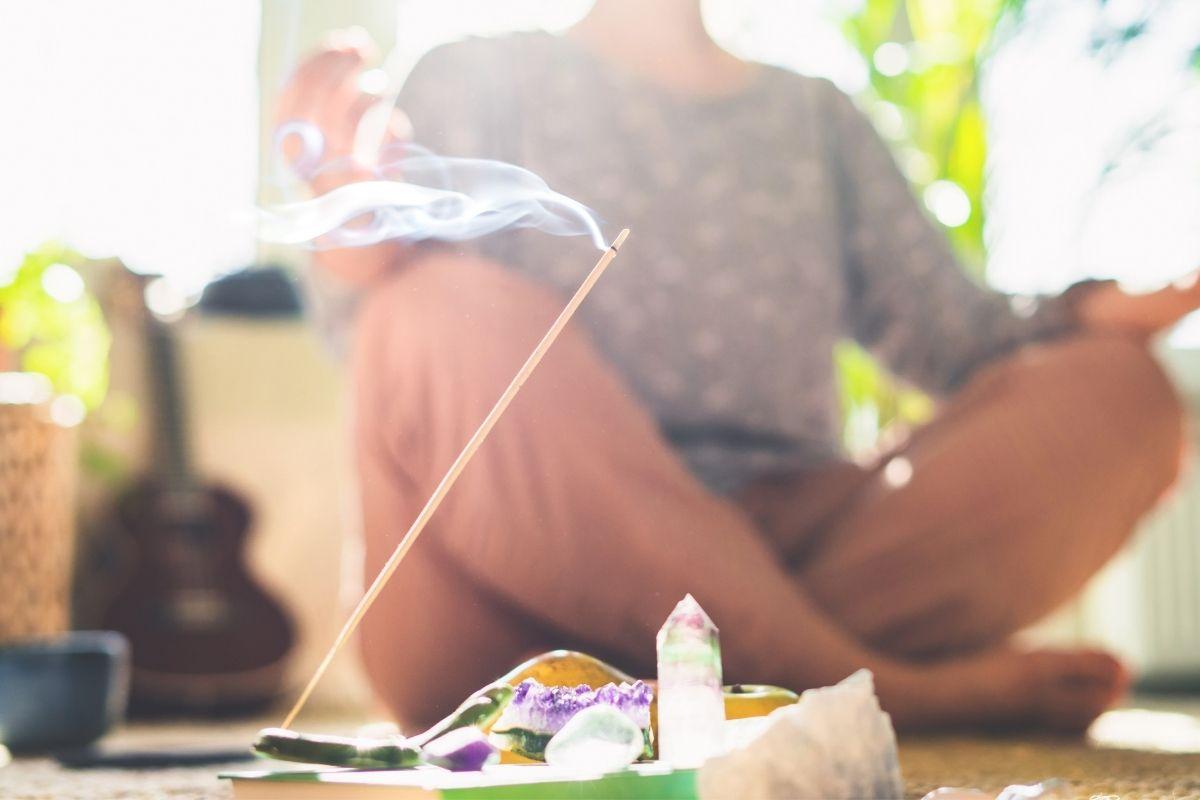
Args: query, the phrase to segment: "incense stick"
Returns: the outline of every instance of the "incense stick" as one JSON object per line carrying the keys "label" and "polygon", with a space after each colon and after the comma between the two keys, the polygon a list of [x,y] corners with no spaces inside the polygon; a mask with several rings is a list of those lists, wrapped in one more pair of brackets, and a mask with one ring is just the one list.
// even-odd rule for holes
{"label": "incense stick", "polygon": [[357,605],[281,725],[285,730],[290,727],[335,657],[354,632],[424,529],[426,525],[469,462],[593,287],[616,255],[630,231],[624,228],[604,253],[519,370],[442,479],[406,533]]}

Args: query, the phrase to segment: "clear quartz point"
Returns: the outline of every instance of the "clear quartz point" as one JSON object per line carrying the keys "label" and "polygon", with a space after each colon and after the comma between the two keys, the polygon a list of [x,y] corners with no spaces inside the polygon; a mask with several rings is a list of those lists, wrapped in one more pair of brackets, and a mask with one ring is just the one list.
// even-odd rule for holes
{"label": "clear quartz point", "polygon": [[718,629],[694,598],[689,594],[676,605],[657,635],[659,759],[677,767],[696,767],[723,750],[724,702],[722,688],[722,671]]}

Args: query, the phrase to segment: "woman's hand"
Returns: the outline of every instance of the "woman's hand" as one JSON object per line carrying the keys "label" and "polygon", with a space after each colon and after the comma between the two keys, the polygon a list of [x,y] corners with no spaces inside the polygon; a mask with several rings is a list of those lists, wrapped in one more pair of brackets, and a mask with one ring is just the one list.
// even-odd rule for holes
{"label": "woman's hand", "polygon": [[[376,46],[362,29],[353,28],[331,34],[322,49],[305,60],[297,69],[280,95],[275,113],[276,135],[281,137],[280,147],[298,174],[320,195],[345,184],[374,178],[379,152],[366,159],[355,153],[355,139],[364,115],[381,98],[364,90],[361,80],[364,72],[378,57]],[[401,262],[406,250],[396,242],[383,242],[367,247],[320,250],[313,256],[316,264],[345,283],[365,288],[378,280]],[[403,113],[393,108],[380,153],[410,138],[410,124]],[[306,140],[304,134],[314,128],[320,133],[319,141]]]}
{"label": "woman's hand", "polygon": [[[296,171],[318,191],[326,191],[339,185],[369,177],[378,154],[364,160],[355,154],[355,139],[364,114],[381,99],[377,95],[364,91],[361,80],[364,72],[378,57],[377,47],[360,27],[331,33],[322,49],[308,58],[298,67],[279,97],[275,117],[276,131],[283,133],[292,125],[308,123],[321,133],[321,142],[306,142],[300,131],[283,135],[279,146]],[[410,128],[407,118],[398,110],[392,110],[384,146],[409,139]]]}
{"label": "woman's hand", "polygon": [[[362,74],[378,56],[375,45],[362,29],[349,29],[331,34],[323,48],[300,64],[280,96],[275,115],[277,136],[282,138],[280,146],[298,174],[320,195],[351,182],[374,179],[379,153],[365,159],[355,153],[355,138],[364,115],[380,98],[364,90],[361,83]],[[318,250],[313,257],[314,263],[344,283],[359,287],[368,287],[399,265],[405,257],[406,249],[396,242],[389,241],[365,247]],[[393,109],[380,152],[410,138],[410,126],[404,114]],[[320,131],[320,142],[305,141],[304,132]],[[294,125],[295,133],[280,135]]]}
{"label": "woman's hand", "polygon": [[1082,327],[1089,331],[1119,333],[1144,341],[1168,329],[1185,316],[1200,308],[1200,275],[1194,273],[1162,289],[1146,294],[1132,294],[1122,289],[1114,282],[1104,282],[1085,289],[1075,303],[1075,311]]}

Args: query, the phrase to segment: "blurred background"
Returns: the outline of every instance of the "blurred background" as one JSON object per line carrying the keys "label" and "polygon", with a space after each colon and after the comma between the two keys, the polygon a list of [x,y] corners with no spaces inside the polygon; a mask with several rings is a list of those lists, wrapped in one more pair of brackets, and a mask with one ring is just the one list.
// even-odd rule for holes
{"label": "blurred background", "polygon": [[[104,576],[120,572],[121,545],[110,542],[103,523],[116,495],[159,459],[189,454],[194,472],[227,484],[251,510],[250,570],[293,619],[296,643],[283,681],[292,686],[312,671],[360,587],[354,536],[352,478],[345,448],[342,377],[298,307],[291,275],[305,268],[306,253],[257,241],[254,206],[286,196],[287,185],[271,152],[270,113],[277,93],[298,60],[332,28],[362,25],[381,46],[388,80],[396,86],[430,47],[467,36],[535,28],[564,29],[588,11],[589,0],[209,0],[190,3],[53,1],[6,5],[0,14],[0,212],[0,365],[44,374],[58,397],[56,423],[74,426],[62,458],[80,461],[75,624],[86,626],[111,589]],[[1138,288],[1160,285],[1197,267],[1200,250],[1200,3],[1177,0],[708,0],[705,21],[718,42],[740,56],[830,78],[868,112],[932,217],[943,225],[967,269],[1000,289],[1019,293],[1056,292],[1085,277],[1113,277]],[[1047,639],[1103,641],[1143,670],[1149,685],[1200,689],[1200,484],[1189,480],[1086,596],[1034,634]],[[839,349],[847,449],[864,458],[896,426],[916,424],[931,412],[927,399],[890,382],[857,347]],[[1200,321],[1189,320],[1162,343],[1162,356],[1200,409]],[[349,652],[321,686],[314,707],[361,708],[368,696]],[[170,336],[172,359],[147,331]],[[282,269],[229,278],[252,266]]]}

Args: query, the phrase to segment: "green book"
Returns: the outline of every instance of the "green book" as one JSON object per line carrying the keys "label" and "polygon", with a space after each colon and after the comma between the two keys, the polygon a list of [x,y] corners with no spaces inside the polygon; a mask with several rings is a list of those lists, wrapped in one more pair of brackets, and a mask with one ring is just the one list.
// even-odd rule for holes
{"label": "green book", "polygon": [[231,780],[235,800],[408,800],[432,798],[455,800],[696,800],[696,770],[674,770],[658,763],[637,764],[625,770],[606,774],[582,775],[543,765],[500,765],[473,773],[456,773],[434,768],[422,768],[399,771],[366,771],[343,769],[244,772],[223,774],[222,778]]}

